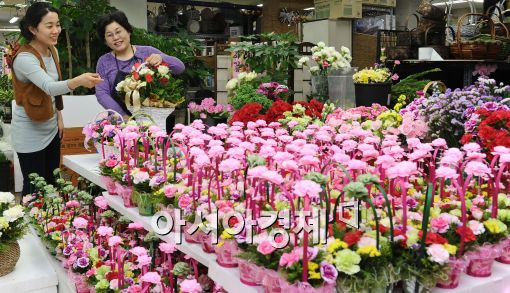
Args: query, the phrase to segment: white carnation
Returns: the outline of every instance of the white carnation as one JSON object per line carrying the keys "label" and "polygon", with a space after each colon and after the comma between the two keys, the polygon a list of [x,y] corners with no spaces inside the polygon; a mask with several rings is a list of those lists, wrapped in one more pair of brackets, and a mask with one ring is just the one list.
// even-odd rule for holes
{"label": "white carnation", "polygon": [[12,193],[8,192],[0,192],[0,204],[4,204],[5,203],[9,204],[14,202],[14,195]]}
{"label": "white carnation", "polygon": [[324,42],[321,41],[317,43],[317,46],[320,47],[325,47],[326,46]]}
{"label": "white carnation", "polygon": [[226,85],[226,89],[229,91],[230,91],[234,90],[237,86],[238,82],[238,80],[234,78],[234,79],[229,80]]}
{"label": "white carnation", "polygon": [[9,209],[4,211],[3,214],[4,218],[9,222],[13,222],[20,218],[24,216],[23,207],[22,209],[21,205],[17,205],[13,207],[12,207]]}
{"label": "white carnation", "polygon": [[310,71],[313,73],[318,72],[320,70],[318,66],[312,66],[311,68],[310,66]]}
{"label": "white carnation", "polygon": [[303,64],[307,64],[309,61],[310,60],[309,57],[303,56],[305,57],[300,58],[298,62],[298,63],[301,67]]}

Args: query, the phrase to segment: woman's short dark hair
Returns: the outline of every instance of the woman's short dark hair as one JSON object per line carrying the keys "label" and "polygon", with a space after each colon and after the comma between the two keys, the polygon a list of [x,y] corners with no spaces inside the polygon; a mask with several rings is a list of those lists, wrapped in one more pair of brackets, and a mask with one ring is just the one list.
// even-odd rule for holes
{"label": "woman's short dark hair", "polygon": [[50,12],[54,12],[58,14],[60,12],[49,3],[45,2],[36,2],[31,5],[27,10],[24,17],[20,20],[19,26],[22,36],[27,40],[32,40],[34,37],[33,33],[29,29],[29,27],[37,28],[43,17]]}
{"label": "woman's short dark hair", "polygon": [[117,23],[130,33],[132,33],[133,29],[126,16],[122,11],[116,11],[109,14],[101,16],[98,20],[97,23],[97,29],[98,37],[104,39],[105,39],[105,32],[106,26],[110,24],[115,22]]}

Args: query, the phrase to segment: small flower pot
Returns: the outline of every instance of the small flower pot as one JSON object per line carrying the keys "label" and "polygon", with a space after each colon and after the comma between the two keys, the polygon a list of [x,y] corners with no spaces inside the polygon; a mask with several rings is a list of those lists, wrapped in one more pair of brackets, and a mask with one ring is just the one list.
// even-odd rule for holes
{"label": "small flower pot", "polygon": [[212,235],[208,234],[205,233],[201,231],[198,231],[195,233],[199,233],[200,241],[201,246],[203,251],[207,253],[215,253],[214,247],[212,243]]}
{"label": "small flower pot", "polygon": [[466,273],[471,276],[476,277],[487,277],[491,276],[492,272],[492,266],[494,261],[499,255],[498,251],[499,251],[495,245],[484,245],[477,248],[477,250],[466,254],[467,257],[469,257],[470,261],[468,265]]}
{"label": "small flower pot", "polygon": [[116,195],[118,194],[116,186],[116,182],[111,177],[107,176],[100,176],[100,181],[105,185],[107,192],[111,195]]}
{"label": "small flower pot", "polygon": [[355,87],[356,107],[365,106],[369,107],[375,103],[385,106],[389,105],[389,96],[391,89],[391,83],[371,83],[367,84],[355,83]]}
{"label": "small flower pot", "polygon": [[189,243],[193,243],[197,244],[201,243],[201,237],[199,231],[195,231],[195,233],[191,234],[187,233],[188,229],[193,225],[190,223],[186,223],[185,227],[183,232],[185,240]]}
{"label": "small flower pot", "polygon": [[262,285],[262,282],[265,274],[264,269],[250,262],[243,259],[237,259],[239,267],[240,275],[240,281],[244,284],[250,286],[258,286]]}
{"label": "small flower pot", "polygon": [[280,275],[277,271],[265,269],[265,275],[263,279],[262,284],[264,289],[264,293],[281,293],[285,292],[282,288],[283,286],[286,282]]}
{"label": "small flower pot", "polygon": [[465,259],[461,259],[451,258],[449,262],[449,268],[448,279],[446,280],[442,280],[438,281],[437,285],[436,285],[438,288],[451,289],[457,288],[459,284],[460,276],[462,272],[465,268],[466,267],[466,263]]}
{"label": "small flower pot", "polygon": [[[137,205],[139,210],[139,214],[143,216],[152,216],[155,214],[153,202],[151,200],[145,199],[140,199]],[[144,196],[146,195],[142,195],[140,196]]]}
{"label": "small flower pot", "polygon": [[236,240],[231,239],[227,239],[225,240],[220,240],[220,245],[215,245],[214,248],[217,257],[216,260],[219,265],[223,267],[229,268],[238,267],[238,262],[235,256],[239,251]]}
{"label": "small flower pot", "polygon": [[133,187],[124,186],[118,182],[116,182],[116,190],[120,197],[122,198],[124,206],[128,208],[134,207],[136,206],[133,202]]}
{"label": "small flower pot", "polygon": [[495,259],[498,261],[498,262],[506,264],[510,264],[510,238],[504,239],[506,240],[501,241],[499,246],[501,251],[501,256]]}

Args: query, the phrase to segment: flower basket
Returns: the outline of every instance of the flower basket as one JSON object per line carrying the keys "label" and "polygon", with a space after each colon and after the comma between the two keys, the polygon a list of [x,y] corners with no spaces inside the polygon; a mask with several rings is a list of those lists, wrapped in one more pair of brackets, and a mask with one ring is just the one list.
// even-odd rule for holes
{"label": "flower basket", "polygon": [[264,289],[264,293],[281,293],[285,292],[282,287],[287,283],[283,278],[277,271],[266,269],[265,271],[265,275],[262,281],[262,284]]}
{"label": "flower basket", "polygon": [[495,245],[490,244],[486,244],[479,247],[474,251],[466,253],[466,257],[468,257],[470,261],[469,262],[466,273],[471,276],[476,277],[487,277],[491,276],[492,272],[492,266],[495,258],[499,257],[499,248]]}
{"label": "flower basket", "polygon": [[449,262],[449,268],[448,279],[446,280],[442,280],[438,281],[437,285],[436,285],[438,288],[453,289],[458,287],[461,273],[466,267],[466,260],[462,258],[460,259],[455,258],[451,258]]}
{"label": "flower basket", "polygon": [[133,187],[131,186],[125,186],[118,182],[115,182],[116,190],[120,197],[122,198],[124,206],[128,208],[134,207],[136,206],[133,201]]}
{"label": "flower basket", "polygon": [[235,240],[231,239],[226,239],[228,240],[223,240],[223,244],[219,246],[217,245],[214,246],[214,249],[217,255],[216,261],[220,266],[228,268],[238,267],[238,262],[235,256],[239,253],[239,249]]}
{"label": "flower basket", "polygon": [[198,231],[194,234],[198,234],[199,236],[201,246],[203,251],[207,253],[215,253],[214,247],[212,243],[212,235],[208,234],[205,233],[201,231]]}
{"label": "flower basket", "polygon": [[184,232],[184,236],[185,240],[189,243],[193,243],[197,244],[201,243],[201,238],[200,234],[198,230],[194,233],[193,234],[189,234],[187,231],[192,224],[187,222],[185,228]]}
{"label": "flower basket", "polygon": [[240,281],[244,284],[250,286],[257,286],[261,285],[264,277],[265,271],[264,269],[248,261],[243,259],[237,259],[239,267],[240,275]]}
{"label": "flower basket", "polygon": [[510,264],[510,238],[506,238],[499,243],[499,247],[501,252],[501,256],[495,259],[497,260],[498,262],[506,264]]}
{"label": "flower basket", "polygon": [[0,277],[1,277],[10,273],[13,271],[19,259],[20,255],[20,248],[18,242],[12,242],[7,248],[7,249],[1,252],[0,253]]}
{"label": "flower basket", "polygon": [[370,107],[374,103],[376,103],[385,106],[389,105],[389,96],[391,89],[391,82],[385,83],[370,83],[366,84],[362,83],[354,83],[355,87],[356,107],[365,106]]}
{"label": "flower basket", "polygon": [[116,185],[116,183],[112,177],[108,176],[100,176],[100,181],[105,185],[107,192],[111,195],[118,195]]}
{"label": "flower basket", "polygon": [[493,41],[495,38],[495,28],[493,20],[487,15],[475,13],[467,13],[460,17],[457,24],[456,39],[450,47],[450,51],[451,55],[455,58],[464,59],[494,59],[498,56],[502,49],[502,43],[489,43],[478,41],[470,41],[466,42],[461,39],[461,29],[464,19],[469,16],[476,16],[487,22],[490,28],[490,34]]}

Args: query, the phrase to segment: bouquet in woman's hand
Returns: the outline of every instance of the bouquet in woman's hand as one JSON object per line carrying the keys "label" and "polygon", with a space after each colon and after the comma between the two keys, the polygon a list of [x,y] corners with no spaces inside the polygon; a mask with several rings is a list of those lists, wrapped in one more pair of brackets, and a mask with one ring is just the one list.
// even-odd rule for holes
{"label": "bouquet in woman's hand", "polygon": [[116,90],[125,93],[125,102],[127,106],[132,106],[136,112],[141,106],[165,108],[174,108],[185,100],[183,93],[184,89],[181,80],[173,78],[167,64],[163,63],[158,66],[153,66],[147,63],[135,63],[130,74],[122,81],[116,85]]}

